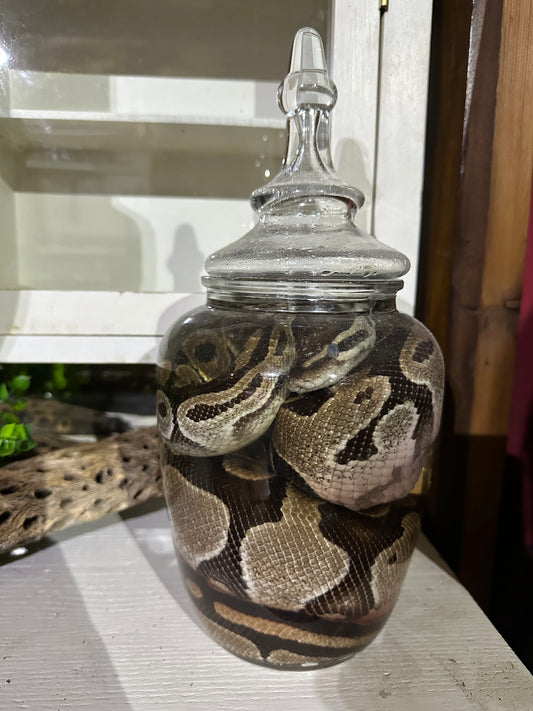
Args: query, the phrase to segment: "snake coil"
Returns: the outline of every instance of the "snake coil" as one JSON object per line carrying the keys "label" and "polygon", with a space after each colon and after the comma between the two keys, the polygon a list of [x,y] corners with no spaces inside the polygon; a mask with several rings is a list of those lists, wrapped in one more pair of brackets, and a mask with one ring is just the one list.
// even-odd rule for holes
{"label": "snake coil", "polygon": [[289,316],[247,315],[200,309],[166,336],[158,369],[158,422],[163,441],[162,458],[165,491],[173,524],[175,544],[187,587],[205,628],[220,644],[241,657],[274,667],[295,669],[328,665],[349,656],[370,642],[385,622],[394,604],[419,532],[417,497],[412,493],[438,431],[443,377],[442,356],[432,336],[421,324],[402,314],[305,314]]}

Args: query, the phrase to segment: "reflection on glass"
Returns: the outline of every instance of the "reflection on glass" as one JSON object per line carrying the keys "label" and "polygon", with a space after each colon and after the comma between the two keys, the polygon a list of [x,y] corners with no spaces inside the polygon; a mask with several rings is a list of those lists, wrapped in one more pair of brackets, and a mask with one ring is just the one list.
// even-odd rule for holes
{"label": "reflection on glass", "polygon": [[[169,290],[166,265],[176,249],[174,238],[190,223],[187,200],[196,199],[198,222],[192,227],[204,242],[194,275],[175,285],[178,291],[187,292],[192,282],[199,284],[202,258],[231,239],[252,217],[244,198],[276,169],[282,154],[284,121],[275,104],[274,81],[284,71],[285,45],[302,20],[327,32],[331,6],[327,0],[299,1],[287,5],[238,0],[204,4],[170,0],[134,4],[121,0],[110,5],[94,0],[66,4],[60,0],[5,0],[0,38],[0,199],[4,240],[3,263],[0,269],[0,288]],[[152,206],[131,207],[127,220],[115,198],[153,198]],[[207,215],[215,215],[221,201],[228,203],[225,212],[232,212],[225,231]],[[152,263],[154,253],[158,260],[148,276],[145,262]]]}

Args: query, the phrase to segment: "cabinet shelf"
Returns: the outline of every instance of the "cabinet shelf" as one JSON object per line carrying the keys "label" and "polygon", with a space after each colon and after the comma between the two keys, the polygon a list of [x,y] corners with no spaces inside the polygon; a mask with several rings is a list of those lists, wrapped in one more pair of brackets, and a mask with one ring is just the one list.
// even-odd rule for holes
{"label": "cabinet shelf", "polygon": [[205,295],[188,293],[155,293],[111,292],[14,290],[0,292],[3,308],[0,314],[0,362],[28,363],[58,361],[74,363],[99,363],[108,361],[118,363],[155,363],[158,344],[165,331],[180,315],[205,302]]}
{"label": "cabinet shelf", "polygon": [[13,191],[80,194],[247,197],[253,189],[264,182],[279,169],[285,141],[284,130],[252,126],[155,123],[125,121],[0,118],[0,154],[3,177]]}
{"label": "cabinet shelf", "polygon": [[276,103],[276,90],[278,82],[210,78],[107,75],[80,73],[27,71],[5,70],[2,82],[6,89],[2,114],[7,118],[32,119],[45,122],[57,120],[137,122],[146,123],[189,123],[284,128],[285,120]]}
{"label": "cabinet shelf", "polygon": [[[138,292],[132,311],[151,311],[150,334],[159,334],[160,296],[173,300],[198,298],[204,257],[248,231],[255,217],[248,202],[250,192],[278,172],[285,146],[285,121],[275,104],[275,87],[287,70],[287,51],[295,31],[303,25],[314,26],[326,40],[332,73],[340,94],[332,121],[332,157],[342,179],[363,190],[367,201],[357,216],[358,225],[409,256],[412,266],[399,300],[400,309],[412,311],[415,296],[422,184],[431,2],[393,3],[383,15],[374,0],[299,0],[283,4],[259,0],[192,3],[188,0],[153,0],[148,4],[117,0],[113,3],[6,0],[0,41],[5,62],[0,67],[0,208],[2,219],[2,251],[0,287],[5,317],[14,320],[0,331],[0,360],[14,362],[146,362],[152,359],[157,337],[125,326],[115,300],[124,292]],[[115,316],[112,331],[98,328],[89,312],[96,308]],[[57,328],[35,329],[30,323],[51,324],[48,315],[53,297],[65,312],[65,319],[55,307]],[[65,322],[71,304],[75,305],[78,321]],[[109,308],[87,294],[107,294]],[[24,319],[19,318],[22,307],[30,309]]]}

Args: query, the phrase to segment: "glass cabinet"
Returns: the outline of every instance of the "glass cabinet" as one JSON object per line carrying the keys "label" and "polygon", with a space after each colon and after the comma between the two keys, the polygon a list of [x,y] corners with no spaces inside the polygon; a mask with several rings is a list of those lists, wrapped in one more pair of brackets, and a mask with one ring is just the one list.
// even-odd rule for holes
{"label": "glass cabinet", "polygon": [[413,265],[399,307],[410,312],[414,301],[422,179],[431,15],[431,3],[369,0],[296,0],[290,3],[266,3],[262,0],[154,0],[147,2],[80,0],[4,0],[0,33],[0,210],[2,258],[0,262],[0,362],[85,362],[148,363],[154,360],[158,338],[175,318],[203,300],[200,282],[205,257],[249,229],[255,220],[247,196],[277,172],[284,151],[285,119],[275,103],[276,86],[286,74],[286,59],[295,30],[306,25],[315,27],[326,41],[329,62],[340,96],[332,128],[334,162],[342,178],[364,191],[367,203],[358,216],[361,226],[408,255]]}

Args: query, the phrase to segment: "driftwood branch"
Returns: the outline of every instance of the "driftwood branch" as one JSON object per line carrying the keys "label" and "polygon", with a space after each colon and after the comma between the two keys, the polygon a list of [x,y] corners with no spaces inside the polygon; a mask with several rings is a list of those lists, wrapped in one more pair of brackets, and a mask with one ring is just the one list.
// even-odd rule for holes
{"label": "driftwood branch", "polygon": [[[104,436],[117,432],[124,432],[129,429],[127,422],[127,416],[113,415],[98,410],[52,399],[27,397],[26,402],[26,407],[18,413],[21,421],[41,431],[45,431],[59,435],[91,434]],[[0,404],[0,412],[11,410],[7,404]]]}
{"label": "driftwood branch", "polygon": [[10,464],[0,469],[0,552],[39,538],[52,531],[78,523],[92,521],[110,513],[122,510],[162,493],[159,460],[159,442],[155,426],[128,432],[93,443],[73,446]]}

